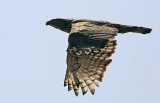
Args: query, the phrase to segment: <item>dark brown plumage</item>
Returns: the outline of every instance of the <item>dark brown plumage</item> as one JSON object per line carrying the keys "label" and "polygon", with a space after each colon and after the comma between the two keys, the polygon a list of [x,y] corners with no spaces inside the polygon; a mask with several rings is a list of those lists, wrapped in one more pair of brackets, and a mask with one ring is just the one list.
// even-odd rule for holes
{"label": "dark brown plumage", "polygon": [[112,59],[110,58],[115,51],[117,43],[116,39],[115,41],[115,36],[119,33],[125,33],[130,32],[146,34],[151,32],[151,29],[149,28],[133,26],[117,24],[108,22],[106,21],[90,20],[84,19],[63,19],[59,18],[57,19],[53,19],[47,22],[46,25],[49,25],[68,33],[69,33],[69,38],[68,40],[69,44],[67,50],[67,67],[66,74],[64,82],[64,86],[68,85],[68,89],[69,91],[73,89],[76,95],[77,96],[78,96],[79,90],[79,86],[81,87],[82,91],[83,94],[87,93],[88,89],[90,90],[93,95],[95,93],[95,89],[94,85],[99,86],[99,81],[102,82],[104,78],[104,74],[107,69],[107,67],[112,61]]}

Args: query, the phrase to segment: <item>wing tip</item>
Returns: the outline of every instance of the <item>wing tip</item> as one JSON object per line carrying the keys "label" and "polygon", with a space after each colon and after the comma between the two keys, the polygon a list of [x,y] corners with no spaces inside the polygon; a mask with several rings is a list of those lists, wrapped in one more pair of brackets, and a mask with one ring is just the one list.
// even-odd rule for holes
{"label": "wing tip", "polygon": [[84,96],[87,92],[82,92]]}
{"label": "wing tip", "polygon": [[95,94],[95,90],[92,90],[91,93],[93,96]]}
{"label": "wing tip", "polygon": [[76,90],[74,91],[76,96],[78,96],[79,92],[79,90]]}

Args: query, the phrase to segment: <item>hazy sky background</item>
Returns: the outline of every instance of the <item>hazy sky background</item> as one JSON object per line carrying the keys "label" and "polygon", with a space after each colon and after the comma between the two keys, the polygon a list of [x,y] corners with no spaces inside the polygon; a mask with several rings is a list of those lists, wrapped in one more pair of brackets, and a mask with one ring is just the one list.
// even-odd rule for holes
{"label": "hazy sky background", "polygon": [[[160,41],[160,4],[159,0],[42,0],[0,0],[0,103],[77,103],[149,103],[160,103]],[[96,88],[94,97],[89,91],[84,97],[81,92],[77,98],[73,91],[68,92],[67,87],[63,87],[64,78],[66,69],[66,54],[68,34],[59,30],[53,28],[49,26],[45,26],[46,21],[55,18],[83,18],[108,21],[116,23],[127,24],[148,27],[153,29],[152,33],[147,35],[129,33],[127,34],[120,34],[116,37],[118,44],[116,52],[113,56],[114,62],[109,66],[105,76],[104,82],[100,84],[100,88]]]}

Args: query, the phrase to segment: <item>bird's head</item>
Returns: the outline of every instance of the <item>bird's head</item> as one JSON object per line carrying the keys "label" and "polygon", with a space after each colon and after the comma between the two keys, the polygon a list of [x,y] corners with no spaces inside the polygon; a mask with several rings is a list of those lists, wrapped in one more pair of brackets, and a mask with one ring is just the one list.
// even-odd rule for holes
{"label": "bird's head", "polygon": [[69,33],[71,29],[71,24],[73,20],[74,19],[69,19],[55,18],[57,19],[53,19],[47,22],[46,21],[46,25],[49,25],[56,28]]}

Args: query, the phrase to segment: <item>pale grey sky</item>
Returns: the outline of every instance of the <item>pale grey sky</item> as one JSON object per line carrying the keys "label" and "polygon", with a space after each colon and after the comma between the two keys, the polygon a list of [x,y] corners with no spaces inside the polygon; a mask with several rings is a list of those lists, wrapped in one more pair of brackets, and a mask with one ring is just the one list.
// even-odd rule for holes
{"label": "pale grey sky", "polygon": [[[160,32],[160,11],[159,0],[42,0],[0,0],[0,74],[0,103],[65,103],[100,103],[160,103],[160,48],[159,44]],[[113,56],[114,62],[108,67],[108,71],[106,72],[104,82],[101,83],[99,88],[97,88],[94,96],[89,92],[84,96],[80,93],[78,97],[75,96],[73,91],[68,92],[67,87],[63,87],[64,78],[66,69],[66,54],[68,34],[48,26],[45,26],[45,22],[54,18],[82,18],[99,20],[103,20],[116,23],[127,24],[148,27],[153,29],[152,33],[147,35],[129,33],[127,34],[120,34],[116,37],[118,42],[116,52]]]}

